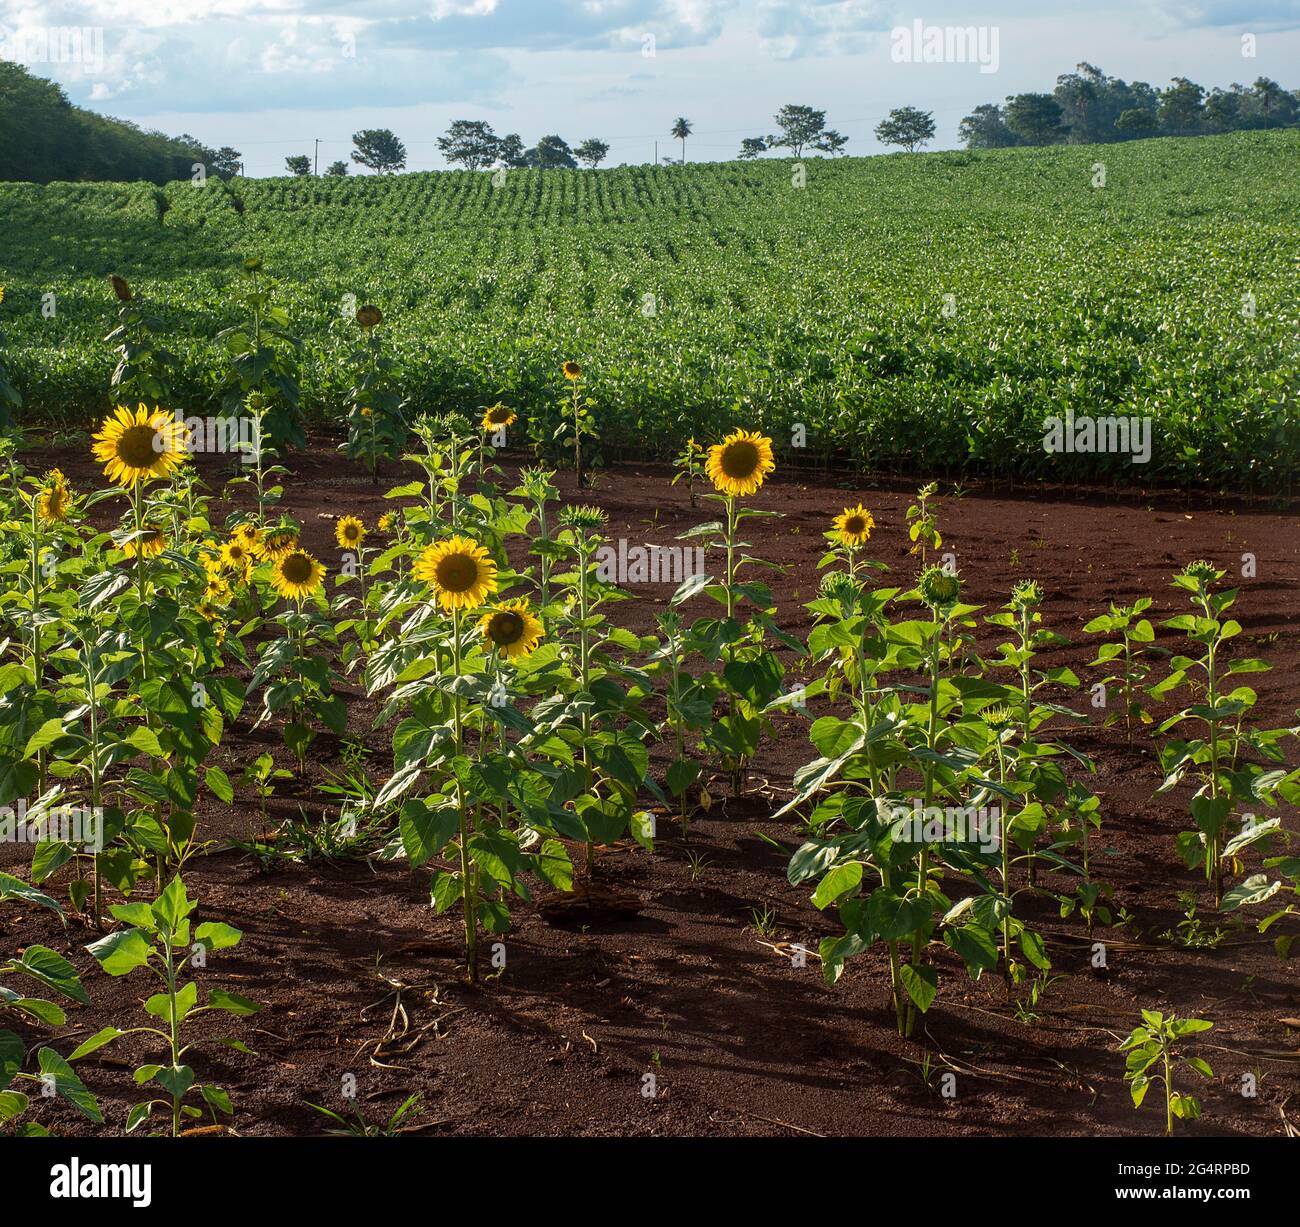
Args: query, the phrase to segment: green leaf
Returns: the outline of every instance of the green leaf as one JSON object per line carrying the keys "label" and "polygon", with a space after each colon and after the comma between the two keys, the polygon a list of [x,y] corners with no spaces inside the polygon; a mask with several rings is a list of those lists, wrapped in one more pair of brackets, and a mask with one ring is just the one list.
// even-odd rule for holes
{"label": "green leaf", "polygon": [[195,929],[194,937],[210,951],[225,949],[238,945],[243,935],[240,930],[221,922],[206,922]]}
{"label": "green leaf", "polygon": [[905,962],[900,968],[900,978],[909,997],[922,1013],[927,1012],[937,993],[938,974],[937,969],[931,966],[915,966]]}
{"label": "green leaf", "polygon": [[57,1094],[66,1100],[85,1116],[96,1124],[103,1124],[103,1117],[96,1100],[70,1066],[56,1051],[44,1046],[38,1052],[38,1061],[41,1073],[47,1082],[52,1082]]}
{"label": "green leaf", "polygon": [[226,773],[219,768],[212,767],[205,770],[205,781],[209,789],[217,799],[228,805],[234,801],[234,788]]}
{"label": "green leaf", "polygon": [[68,1062],[74,1062],[103,1047],[125,1033],[124,1031],[109,1025],[86,1040],[73,1051],[68,1058]]}
{"label": "green leaf", "polygon": [[208,996],[208,1005],[223,1010],[239,1015],[246,1016],[259,1012],[264,1006],[237,994],[230,993],[220,989],[211,989]]}
{"label": "green leaf", "polygon": [[139,928],[129,928],[112,933],[86,947],[107,973],[113,976],[123,976],[146,963],[153,947]]}

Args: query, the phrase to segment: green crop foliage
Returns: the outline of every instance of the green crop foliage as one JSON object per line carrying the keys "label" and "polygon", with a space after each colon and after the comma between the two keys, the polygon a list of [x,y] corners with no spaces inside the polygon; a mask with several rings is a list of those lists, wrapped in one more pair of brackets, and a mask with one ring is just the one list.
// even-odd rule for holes
{"label": "green crop foliage", "polygon": [[[339,179],[281,179],[169,184],[162,215],[151,184],[0,184],[3,375],[24,404],[5,403],[23,421],[85,421],[103,413],[115,304],[104,278],[118,273],[150,304],[180,409],[211,412],[229,390],[220,332],[246,326],[244,260],[260,258],[295,337],[299,407],[309,422],[337,425],[357,388],[355,307],[373,303],[383,310],[386,380],[412,405],[476,413],[498,399],[519,407],[524,423],[554,424],[562,361],[580,362],[604,450],[678,451],[688,436],[718,437],[741,420],[773,436],[785,461],[838,455],[873,467],[1076,481],[1203,483],[1275,491],[1293,480],[1300,439],[1295,393],[1300,132],[1275,130],[1196,139],[813,161],[797,188],[788,161],[574,172],[512,170],[501,186],[473,171]],[[1116,453],[1047,454],[1043,445],[1045,416],[1074,414],[1151,417],[1151,462]],[[1097,160],[1106,163],[1105,187],[1092,187]]]}

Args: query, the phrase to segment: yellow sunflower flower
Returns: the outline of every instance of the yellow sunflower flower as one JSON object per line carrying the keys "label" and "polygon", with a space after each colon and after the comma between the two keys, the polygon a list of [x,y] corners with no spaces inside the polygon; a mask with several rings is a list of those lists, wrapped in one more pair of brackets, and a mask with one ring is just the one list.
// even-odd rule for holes
{"label": "yellow sunflower flower", "polygon": [[484,548],[471,539],[457,535],[445,541],[432,544],[424,550],[413,569],[414,578],[432,586],[438,603],[443,609],[450,610],[474,608],[482,604],[497,589],[497,567]]}
{"label": "yellow sunflower flower", "polygon": [[389,534],[393,531],[395,524],[395,517],[394,513],[385,513],[379,517],[377,524],[377,531],[382,534]]}
{"label": "yellow sunflower flower", "polygon": [[367,535],[367,531],[363,523],[359,518],[351,516],[342,516],[336,522],[336,542],[341,549],[355,549],[361,545]]}
{"label": "yellow sunflower flower", "polygon": [[221,575],[209,572],[203,591],[203,603],[209,605],[226,603],[231,599],[232,591],[230,584]]}
{"label": "yellow sunflower flower", "polygon": [[726,437],[723,442],[709,448],[705,471],[718,491],[730,496],[746,496],[755,493],[762,485],[765,479],[775,468],[771,439],[756,432],[736,430]]}
{"label": "yellow sunflower flower", "polygon": [[37,514],[42,521],[52,524],[62,522],[67,519],[71,503],[71,494],[62,471],[57,468],[50,470],[37,497]]}
{"label": "yellow sunflower flower", "polygon": [[514,410],[503,404],[499,403],[490,407],[486,410],[482,420],[482,429],[489,432],[508,427],[514,424],[517,419],[517,415]]}
{"label": "yellow sunflower flower", "polygon": [[527,602],[521,600],[504,604],[483,617],[479,622],[480,631],[488,645],[494,647],[501,656],[511,660],[527,656],[536,648],[544,633],[543,625],[530,611]]}
{"label": "yellow sunflower flower", "polygon": [[300,549],[294,549],[276,561],[272,574],[271,583],[276,592],[287,599],[301,600],[312,595],[322,587],[326,568],[308,553]]}
{"label": "yellow sunflower flower", "polygon": [[583,372],[581,367],[576,361],[566,361],[563,365],[563,374],[565,378],[570,381],[576,381],[581,378]]}
{"label": "yellow sunflower flower", "polygon": [[254,557],[249,548],[239,538],[234,537],[220,546],[220,556],[223,569],[231,571],[245,582],[250,578],[254,563]]}
{"label": "yellow sunflower flower", "polygon": [[875,522],[871,512],[859,504],[851,508],[846,508],[833,521],[836,536],[839,543],[852,549],[860,547],[868,541]]}
{"label": "yellow sunflower flower", "polygon": [[121,547],[127,558],[134,558],[140,556],[147,558],[155,557],[163,552],[168,546],[168,538],[163,528],[152,525],[146,525],[143,531],[145,535],[126,542]]}
{"label": "yellow sunflower flower", "polygon": [[239,541],[253,558],[260,558],[262,554],[262,532],[257,526],[249,523],[243,523],[235,527],[231,534],[231,539]]}
{"label": "yellow sunflower flower", "polygon": [[164,410],[140,404],[135,411],[121,405],[103,423],[101,429],[93,438],[92,454],[104,465],[105,476],[115,484],[126,487],[154,478],[167,478],[185,462],[188,445],[188,433],[185,427]]}
{"label": "yellow sunflower flower", "polygon": [[297,550],[299,542],[298,534],[290,530],[283,529],[264,533],[261,545],[262,550],[261,557],[271,561],[278,561]]}

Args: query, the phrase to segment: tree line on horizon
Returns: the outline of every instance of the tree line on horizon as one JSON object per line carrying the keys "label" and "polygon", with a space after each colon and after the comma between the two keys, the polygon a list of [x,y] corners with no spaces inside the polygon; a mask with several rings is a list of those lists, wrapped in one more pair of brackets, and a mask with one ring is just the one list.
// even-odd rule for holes
{"label": "tree line on horizon", "polygon": [[[1112,142],[1158,136],[1188,136],[1300,125],[1300,90],[1290,91],[1262,76],[1251,85],[1207,89],[1182,76],[1163,89],[1110,76],[1089,63],[1080,63],[1074,72],[1060,76],[1052,93],[1023,93],[975,107],[959,124],[958,137],[970,149]],[[72,105],[60,85],[33,75],[18,64],[0,61],[0,180],[53,181],[141,180],[161,184],[191,176],[196,163],[208,174],[225,180],[243,173],[242,153],[229,146],[214,149],[189,134],[173,137]],[[516,132],[499,136],[485,120],[457,119],[436,142],[448,164],[473,171],[491,168],[596,168],[609,156],[609,143],[592,136],[573,146],[557,134],[548,134],[529,147]],[[799,159],[809,150],[832,156],[843,154],[849,139],[826,125],[826,111],[788,103],[774,116],[777,133],[743,138],[736,157],[747,161],[780,149]],[[408,150],[392,130],[378,127],[353,133],[351,162],[381,175],[405,170]],[[877,140],[912,152],[934,138],[936,128],[932,113],[910,105],[893,109],[874,129]],[[681,157],[663,156],[661,162],[685,165],[692,121],[679,116],[665,134],[681,142]],[[317,166],[306,153],[285,158],[288,174],[312,176]],[[336,159],[323,170],[326,176],[347,176],[351,163]]]}

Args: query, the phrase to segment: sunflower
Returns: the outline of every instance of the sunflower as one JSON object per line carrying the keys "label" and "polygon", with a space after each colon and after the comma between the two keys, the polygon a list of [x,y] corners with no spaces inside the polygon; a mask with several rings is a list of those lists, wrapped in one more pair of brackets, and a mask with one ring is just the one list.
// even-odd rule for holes
{"label": "sunflower", "polygon": [[156,557],[167,548],[168,538],[163,528],[155,525],[146,525],[142,531],[144,535],[125,542],[121,547],[126,557],[133,558],[140,556],[146,558]]}
{"label": "sunflower", "polygon": [[510,407],[498,403],[486,409],[482,422],[483,431],[493,431],[506,428],[514,424],[517,419],[517,414]]}
{"label": "sunflower", "polygon": [[566,361],[563,365],[563,374],[565,379],[570,381],[575,382],[582,377],[582,368],[577,362],[571,361]]}
{"label": "sunflower", "polygon": [[377,524],[377,531],[382,534],[390,534],[393,530],[395,526],[395,513],[385,513],[379,517]]}
{"label": "sunflower", "polygon": [[50,471],[37,497],[37,513],[41,520],[51,524],[66,521],[71,503],[71,495],[64,476],[60,470],[56,468]]}
{"label": "sunflower", "polygon": [[482,604],[497,589],[497,567],[484,548],[471,539],[457,535],[445,541],[432,544],[424,550],[413,568],[414,577],[432,586],[438,603],[446,610],[473,608]]}
{"label": "sunflower", "polygon": [[239,538],[233,537],[219,548],[222,568],[233,572],[246,582],[250,578],[254,561],[253,553]]}
{"label": "sunflower", "polygon": [[271,561],[278,561],[298,549],[299,539],[297,533],[288,529],[281,529],[265,533],[261,543],[261,557]]}
{"label": "sunflower", "polygon": [[360,546],[367,534],[365,526],[359,518],[351,516],[342,516],[336,522],[336,542],[341,549],[354,549]]}
{"label": "sunflower", "polygon": [[480,620],[479,626],[484,639],[506,659],[516,659],[530,654],[537,646],[544,632],[541,622],[534,617],[525,601],[515,601],[500,606]]}
{"label": "sunflower", "polygon": [[250,523],[242,523],[231,532],[231,539],[239,542],[253,558],[261,558],[263,550],[262,533],[258,527]]}
{"label": "sunflower", "polygon": [[866,543],[875,524],[872,514],[860,504],[850,508],[846,508],[833,521],[837,539],[842,545],[854,549],[858,548]]}
{"label": "sunflower", "polygon": [[224,643],[226,632],[225,626],[220,620],[220,611],[209,603],[204,602],[197,605],[197,611],[203,619],[212,625],[216,642],[218,646]]}
{"label": "sunflower", "polygon": [[166,478],[180,468],[185,459],[189,438],[185,427],[164,410],[140,404],[135,411],[120,405],[107,419],[93,439],[92,455],[104,464],[105,477],[124,488],[153,478]]}
{"label": "sunflower", "polygon": [[276,561],[271,582],[276,592],[288,599],[300,600],[311,595],[321,588],[325,573],[325,567],[309,554],[300,549],[295,549]]}
{"label": "sunflower", "polygon": [[939,565],[931,564],[922,571],[918,584],[919,593],[923,602],[937,612],[949,610],[960,597],[961,581],[958,575],[949,572]]}
{"label": "sunflower", "polygon": [[207,576],[203,592],[203,603],[207,605],[218,604],[223,604],[229,601],[232,593],[231,587],[227,580],[220,575],[209,572]]}
{"label": "sunflower", "polygon": [[114,293],[118,300],[124,302],[132,300],[132,293],[128,284],[125,279],[117,275],[110,275],[109,279]]}
{"label": "sunflower", "polygon": [[382,311],[374,305],[365,305],[357,310],[355,317],[357,324],[367,330],[379,325],[383,319]]}
{"label": "sunflower", "polygon": [[735,430],[721,443],[709,448],[705,471],[719,492],[733,496],[746,496],[754,493],[762,486],[765,476],[775,469],[771,439],[756,432]]}
{"label": "sunflower", "polygon": [[200,550],[198,557],[198,561],[208,575],[219,575],[224,567],[220,554],[220,547],[216,546],[216,553],[206,550]]}

